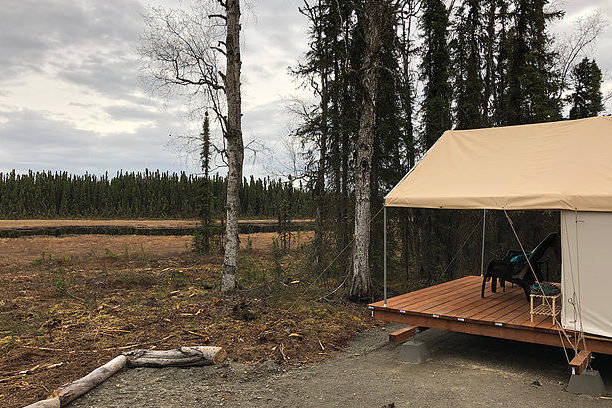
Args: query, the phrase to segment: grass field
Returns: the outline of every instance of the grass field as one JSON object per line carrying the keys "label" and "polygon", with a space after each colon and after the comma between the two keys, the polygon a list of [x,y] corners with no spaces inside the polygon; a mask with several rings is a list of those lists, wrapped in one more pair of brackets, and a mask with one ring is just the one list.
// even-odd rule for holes
{"label": "grass field", "polygon": [[309,231],[294,234],[295,240],[291,251],[271,250],[276,233],[245,234],[241,236],[242,250],[239,283],[240,289],[228,297],[218,290],[222,254],[203,257],[196,256],[190,251],[191,237],[90,235],[82,236],[5,238],[0,240],[0,351],[0,406],[19,407],[46,396],[61,384],[76,379],[118,354],[136,348],[172,348],[182,345],[212,344],[224,346],[233,360],[252,362],[273,359],[288,364],[304,364],[322,359],[344,346],[356,332],[373,325],[363,307],[348,303],[314,301],[337,286],[338,281],[312,282],[312,274],[305,256],[311,236]]}
{"label": "grass field", "polygon": [[[135,220],[113,219],[21,219],[19,220],[0,220],[0,229],[25,228],[48,227],[75,226],[123,226],[149,228],[189,228],[199,226],[199,220],[175,220],[171,219],[159,220]],[[245,224],[276,224],[278,221],[274,219],[241,219],[238,223]],[[308,219],[294,219],[294,223],[312,222],[314,220]],[[219,219],[216,223],[220,223]]]}

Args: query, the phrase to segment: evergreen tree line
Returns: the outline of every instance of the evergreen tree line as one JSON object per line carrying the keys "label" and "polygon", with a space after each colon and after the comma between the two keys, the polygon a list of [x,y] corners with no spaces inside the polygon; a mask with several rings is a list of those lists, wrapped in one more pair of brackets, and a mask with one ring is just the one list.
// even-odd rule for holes
{"label": "evergreen tree line", "polygon": [[[15,171],[0,174],[0,217],[7,219],[26,218],[90,217],[95,218],[201,218],[205,205],[215,219],[223,217],[225,198],[225,178],[219,175],[206,178],[194,175],[145,170],[145,172],[119,172],[112,178],[107,174],[100,176],[90,174],[75,175],[64,172],[29,172],[21,175]],[[301,187],[294,187],[289,182],[268,178],[258,179],[252,178],[243,180],[240,191],[241,217],[278,217],[279,211],[283,211],[290,199],[293,217],[310,217],[312,213],[312,195]]]}
{"label": "evergreen tree line", "polygon": [[[602,75],[597,63],[574,49],[570,57],[556,53],[548,28],[551,22],[563,16],[563,10],[552,10],[548,0],[462,0],[455,2],[436,0],[380,0],[389,18],[380,19],[382,39],[376,107],[376,121],[371,168],[371,226],[370,265],[374,279],[382,274],[382,218],[380,214],[384,195],[405,175],[446,130],[514,125],[597,116],[603,109],[601,89]],[[356,144],[364,92],[360,79],[367,34],[365,28],[367,0],[307,0],[299,9],[309,22],[309,49],[292,71],[317,98],[317,104],[300,106],[301,125],[294,131],[305,147],[308,187],[313,190],[316,222],[314,245],[314,264],[325,267],[333,255],[350,246],[354,221],[354,192],[355,168]],[[483,213],[416,209],[390,211],[390,240],[391,268],[412,282],[449,279],[459,273],[475,272],[480,267],[478,234],[467,240]],[[556,222],[556,212],[519,212],[515,223],[529,245],[534,245]],[[505,216],[493,212],[489,214],[487,248],[515,247],[514,238],[505,226]],[[338,264],[338,273],[345,274],[351,258],[349,248]],[[487,251],[487,259],[495,254]]]}

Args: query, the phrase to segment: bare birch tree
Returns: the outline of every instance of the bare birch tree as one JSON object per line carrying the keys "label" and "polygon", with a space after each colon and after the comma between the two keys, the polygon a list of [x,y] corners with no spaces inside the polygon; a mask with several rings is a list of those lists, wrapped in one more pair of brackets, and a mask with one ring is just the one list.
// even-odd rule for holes
{"label": "bare birch tree", "polygon": [[170,93],[183,89],[215,114],[218,126],[223,136],[223,144],[216,149],[224,156],[228,168],[227,183],[225,250],[221,288],[223,292],[235,289],[238,266],[239,239],[238,234],[239,188],[241,183],[244,152],[241,123],[241,107],[240,0],[194,0],[187,8],[175,9],[153,8],[145,18],[145,30],[141,37],[139,51],[143,69],[157,91]]}
{"label": "bare birch tree", "polygon": [[555,67],[559,74],[559,90],[557,96],[560,100],[568,88],[568,79],[572,69],[582,58],[592,53],[592,48],[596,45],[597,40],[608,25],[608,21],[604,14],[599,10],[589,15],[577,19],[574,24],[574,29],[568,32],[558,35],[555,41]]}
{"label": "bare birch tree", "polygon": [[240,42],[240,0],[229,0],[225,3],[219,0],[226,7],[227,13],[226,53],[227,61],[225,80],[228,111],[227,122],[227,132],[226,136],[228,149],[227,153],[228,161],[226,218],[226,238],[221,290],[228,291],[235,288],[238,265],[239,238],[238,233],[239,197],[239,190],[242,179],[242,174],[244,155],[244,149],[241,124],[241,65]]}
{"label": "bare birch tree", "polygon": [[374,132],[376,120],[376,96],[378,90],[381,42],[381,29],[384,19],[389,16],[390,10],[385,0],[367,0],[365,5],[366,33],[365,31],[366,49],[361,71],[361,79],[364,91],[359,127],[354,175],[355,179],[355,212],[354,239],[352,259],[352,275],[350,295],[352,299],[359,300],[371,294],[371,279],[369,265],[370,228],[371,214],[370,209],[371,191],[370,182],[371,178]]}

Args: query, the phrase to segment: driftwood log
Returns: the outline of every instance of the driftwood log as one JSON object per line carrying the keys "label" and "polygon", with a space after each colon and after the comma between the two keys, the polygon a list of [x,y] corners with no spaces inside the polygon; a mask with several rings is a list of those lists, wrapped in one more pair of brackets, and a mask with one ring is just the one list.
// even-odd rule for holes
{"label": "driftwood log", "polygon": [[127,363],[128,367],[166,367],[173,366],[177,367],[207,365],[218,364],[226,360],[227,354],[223,348],[211,346],[193,346],[191,347],[183,347],[173,350],[136,350],[124,354],[128,358]]}
{"label": "driftwood log", "polygon": [[51,398],[43,400],[42,400],[29,405],[23,408],[60,408],[60,400],[57,398]]}
{"label": "driftwood log", "polygon": [[125,367],[127,360],[127,356],[121,355],[116,357],[102,366],[99,367],[87,375],[77,380],[62,386],[54,392],[53,397],[59,398],[60,406],[64,406],[76,398],[84,394],[110,377]]}
{"label": "driftwood log", "polygon": [[64,407],[75,399],[89,391],[125,367],[145,367],[196,366],[218,364],[226,360],[227,354],[223,348],[211,346],[193,346],[191,347],[183,347],[173,350],[137,350],[120,355],[96,369],[84,377],[62,386],[55,391],[52,396],[45,400],[39,401],[23,408],[59,408]]}

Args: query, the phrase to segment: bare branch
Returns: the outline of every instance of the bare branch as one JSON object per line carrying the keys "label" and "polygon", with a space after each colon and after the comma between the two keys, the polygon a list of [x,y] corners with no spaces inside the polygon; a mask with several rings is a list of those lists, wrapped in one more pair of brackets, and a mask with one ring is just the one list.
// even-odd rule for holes
{"label": "bare branch", "polygon": [[593,51],[591,48],[608,24],[606,17],[599,10],[588,16],[576,19],[574,31],[559,36],[555,45],[557,58],[555,64],[560,75],[559,84],[560,86],[558,98],[567,90],[567,82],[569,74],[577,62],[582,57],[586,56]]}

